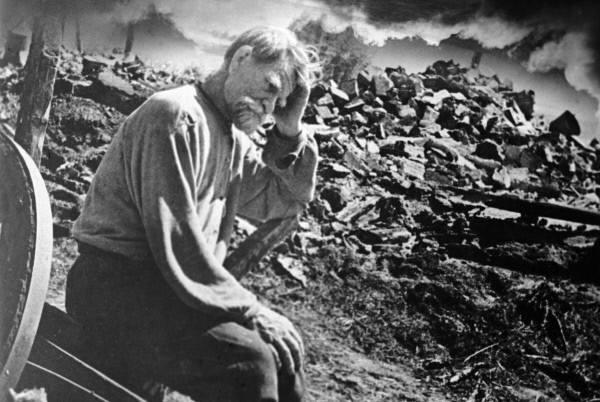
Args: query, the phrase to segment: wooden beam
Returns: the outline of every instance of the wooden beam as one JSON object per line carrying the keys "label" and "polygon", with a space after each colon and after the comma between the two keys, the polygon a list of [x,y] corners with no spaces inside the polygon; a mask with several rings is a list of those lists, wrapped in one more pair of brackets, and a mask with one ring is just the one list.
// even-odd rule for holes
{"label": "wooden beam", "polygon": [[600,226],[600,212],[547,202],[531,201],[519,198],[513,195],[502,195],[488,194],[480,191],[460,188],[451,186],[441,186],[443,188],[462,195],[466,198],[472,201],[480,202],[489,207],[520,213],[524,215],[536,217],[545,217],[568,221]]}
{"label": "wooden beam", "polygon": [[264,223],[253,233],[239,245],[239,246],[226,260],[224,265],[233,275],[237,279],[239,279],[256,266],[261,259],[274,247],[285,239],[296,227],[298,218],[295,216],[290,218],[270,220]]}
{"label": "wooden beam", "polygon": [[30,48],[25,70],[25,76],[21,101],[21,105],[18,116],[15,139],[32,157],[38,167],[41,162],[44,138],[48,121],[55,79],[60,57],[61,19],[60,7],[57,1],[44,0],[40,2],[40,7],[35,18]]}

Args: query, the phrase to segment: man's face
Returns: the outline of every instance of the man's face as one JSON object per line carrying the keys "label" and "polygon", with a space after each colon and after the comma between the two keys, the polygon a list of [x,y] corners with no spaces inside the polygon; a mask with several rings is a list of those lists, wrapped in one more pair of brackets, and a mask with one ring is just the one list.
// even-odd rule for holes
{"label": "man's face", "polygon": [[233,59],[224,88],[224,98],[230,115],[235,126],[246,133],[250,133],[256,130],[277,107],[285,107],[286,101],[294,86],[291,81],[293,73],[285,60],[269,63],[257,62],[251,54],[239,60]]}

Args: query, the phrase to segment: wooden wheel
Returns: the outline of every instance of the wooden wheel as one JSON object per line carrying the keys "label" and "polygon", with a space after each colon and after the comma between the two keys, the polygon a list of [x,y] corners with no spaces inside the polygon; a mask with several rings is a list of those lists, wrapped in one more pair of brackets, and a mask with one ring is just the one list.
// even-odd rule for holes
{"label": "wooden wheel", "polygon": [[43,180],[35,164],[28,154],[8,136],[0,133],[0,370],[0,401],[7,399],[9,388],[14,387],[18,381],[31,349],[36,333],[45,300],[50,273],[52,250],[52,218],[49,199]]}

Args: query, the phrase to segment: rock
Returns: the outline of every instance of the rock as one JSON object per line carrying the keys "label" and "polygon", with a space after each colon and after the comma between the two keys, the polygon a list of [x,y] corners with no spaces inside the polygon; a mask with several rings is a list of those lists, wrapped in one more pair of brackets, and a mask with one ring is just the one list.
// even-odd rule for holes
{"label": "rock", "polygon": [[510,123],[514,126],[520,126],[527,123],[525,116],[515,102],[511,102],[511,104],[503,111],[504,115]]}
{"label": "rock", "polygon": [[307,279],[304,273],[303,268],[303,264],[298,260],[288,256],[278,255],[273,261],[272,267],[276,273],[284,275],[299,282],[303,287],[307,287]]}
{"label": "rock", "polygon": [[520,160],[521,154],[524,150],[526,148],[525,146],[509,145],[505,145],[504,147],[505,161],[507,164],[520,165]]}
{"label": "rock", "polygon": [[410,106],[406,105],[401,105],[399,109],[397,114],[399,119],[400,124],[405,125],[414,125],[416,122],[417,118],[417,114],[415,110],[415,109]]}
{"label": "rock", "polygon": [[451,97],[452,97],[450,93],[445,89],[444,89],[428,95],[422,97],[421,100],[426,103],[432,106],[436,106],[441,103],[444,99]]}
{"label": "rock", "polygon": [[322,83],[316,83],[311,89],[310,96],[310,100],[313,101],[322,97],[326,94],[328,90],[326,86]]}
{"label": "rock", "polygon": [[409,79],[408,75],[405,73],[400,73],[396,71],[392,71],[389,75],[389,77],[393,83],[396,88],[400,88],[404,85],[411,85],[412,83]]}
{"label": "rock", "polygon": [[427,68],[426,73],[431,73],[440,75],[446,77],[453,75],[457,75],[461,73],[460,66],[451,59],[446,61],[442,60],[435,61],[430,67]]}
{"label": "rock", "polygon": [[322,117],[324,121],[327,121],[333,119],[337,117],[331,110],[328,106],[317,106],[316,105],[315,110],[318,116]]}
{"label": "rock", "polygon": [[364,152],[355,146],[349,146],[343,157],[344,161],[349,168],[361,176],[364,176],[369,169],[364,160]]}
{"label": "rock", "polygon": [[492,175],[492,180],[493,184],[501,189],[507,189],[511,188],[511,177],[508,171],[505,167],[501,167],[501,168],[495,171]]}
{"label": "rock", "polygon": [[327,165],[323,168],[321,172],[324,178],[326,179],[339,178],[343,178],[348,176],[352,173],[351,170],[342,165],[334,162]]}
{"label": "rock", "polygon": [[75,95],[93,100],[98,103],[113,107],[124,114],[129,114],[138,107],[145,101],[146,97],[142,95],[137,94],[131,84],[126,80],[118,76],[111,71],[103,71],[98,74],[98,78],[93,80],[91,85],[87,87],[75,87]]}
{"label": "rock", "polygon": [[81,74],[85,76],[93,77],[93,78],[97,77],[99,73],[108,70],[115,63],[113,61],[101,56],[84,56],[82,60],[82,70]]}
{"label": "rock", "polygon": [[401,109],[402,105],[400,101],[394,99],[390,99],[392,100],[385,101],[383,106],[386,111],[391,114],[395,116],[399,116],[399,110]]}
{"label": "rock", "polygon": [[392,89],[394,86],[393,82],[390,79],[385,73],[378,73],[373,76],[372,81],[372,87],[374,92],[376,96],[381,97],[387,97],[388,91]]}
{"label": "rock", "polygon": [[339,188],[333,186],[329,186],[322,189],[320,195],[321,199],[327,202],[330,207],[332,212],[338,212],[342,210],[348,204],[348,200]]}
{"label": "rock", "polygon": [[334,104],[338,107],[342,107],[350,101],[350,98],[348,94],[339,88],[331,87],[330,90],[331,95],[333,99]]}
{"label": "rock", "polygon": [[331,141],[323,144],[319,149],[322,154],[330,157],[336,159],[342,159],[345,152],[345,149],[336,141]]}
{"label": "rock", "polygon": [[408,159],[404,159],[401,165],[403,173],[407,176],[416,179],[423,180],[425,175],[425,167],[422,163],[413,161]]}
{"label": "rock", "polygon": [[534,111],[535,99],[535,93],[532,89],[528,91],[522,91],[514,94],[514,99],[517,104],[527,120],[531,120],[533,116]]}
{"label": "rock", "polygon": [[347,113],[351,113],[355,111],[359,111],[362,110],[365,105],[365,104],[364,100],[358,97],[352,100],[344,105],[343,110]]}
{"label": "rock", "polygon": [[438,120],[440,113],[436,110],[430,106],[426,106],[423,115],[421,119],[420,124],[423,128],[425,126],[434,124]]}
{"label": "rock", "polygon": [[379,97],[375,97],[372,102],[373,106],[376,108],[384,108],[385,111],[384,105],[385,107],[385,102],[380,98]]}
{"label": "rock", "polygon": [[489,171],[493,171],[502,167],[501,163],[495,160],[491,159],[486,159],[479,157],[475,155],[471,155],[467,154],[468,155],[464,155],[464,158],[473,163],[476,167],[481,169],[485,169]]}
{"label": "rock", "polygon": [[379,211],[379,219],[384,222],[392,222],[404,216],[407,216],[408,214],[404,200],[400,197],[396,196],[392,196],[388,197],[384,196],[379,199],[376,204],[376,207]]}
{"label": "rock", "polygon": [[506,168],[510,179],[510,185],[512,189],[521,185],[527,185],[529,182],[529,169],[525,167],[516,168],[512,167]]}
{"label": "rock", "polygon": [[373,103],[376,98],[375,94],[372,92],[368,90],[364,90],[361,96],[365,103],[369,105]]}
{"label": "rock", "polygon": [[438,118],[436,122],[446,129],[452,130],[457,127],[458,122],[454,116],[454,108],[450,105],[444,103],[439,110],[439,114]]}
{"label": "rock", "polygon": [[496,160],[502,162],[504,158],[503,152],[501,146],[495,142],[491,140],[485,140],[478,144],[474,153],[474,155],[484,159],[489,159]]}
{"label": "rock", "polygon": [[365,125],[369,122],[368,121],[360,112],[356,111],[353,111],[351,117],[353,122],[360,125]]}
{"label": "rock", "polygon": [[357,79],[350,79],[352,80],[347,80],[340,83],[339,88],[340,89],[346,93],[350,98],[354,98],[358,96],[359,96],[359,90],[358,83]]}
{"label": "rock", "polygon": [[549,128],[551,132],[556,133],[561,133],[567,135],[577,135],[581,134],[580,126],[576,118],[570,111],[567,110],[557,118],[550,123]]}
{"label": "rock", "polygon": [[358,85],[360,89],[366,89],[370,87],[372,78],[370,74],[366,71],[362,70],[364,71],[359,72],[356,79]]}
{"label": "rock", "polygon": [[329,93],[327,93],[321,97],[318,100],[317,98],[316,104],[319,106],[324,106],[333,107],[335,104],[332,95]]}
{"label": "rock", "polygon": [[519,158],[519,166],[527,168],[530,172],[534,172],[543,165],[543,161],[540,157],[529,150],[525,150],[520,153]]}

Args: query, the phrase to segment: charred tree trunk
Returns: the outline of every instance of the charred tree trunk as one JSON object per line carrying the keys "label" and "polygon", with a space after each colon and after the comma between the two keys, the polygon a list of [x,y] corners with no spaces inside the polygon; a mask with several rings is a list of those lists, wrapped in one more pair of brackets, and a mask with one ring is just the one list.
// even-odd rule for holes
{"label": "charred tree trunk", "polygon": [[126,39],[124,51],[124,58],[127,59],[130,55],[133,47],[134,37],[134,23],[129,23],[127,27]]}
{"label": "charred tree trunk", "polygon": [[81,31],[80,22],[80,18],[78,14],[75,17],[75,30],[76,28],[75,36],[76,46],[78,53],[82,53]]}
{"label": "charred tree trunk", "polygon": [[60,56],[60,41],[61,21],[58,4],[50,1],[42,1],[40,9],[40,13],[35,17],[30,49],[25,69],[25,76],[21,101],[21,105],[18,116],[15,139],[32,157],[39,167],[41,161],[44,137],[49,115],[55,79]]}

